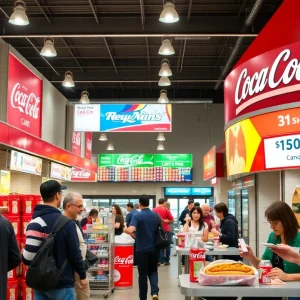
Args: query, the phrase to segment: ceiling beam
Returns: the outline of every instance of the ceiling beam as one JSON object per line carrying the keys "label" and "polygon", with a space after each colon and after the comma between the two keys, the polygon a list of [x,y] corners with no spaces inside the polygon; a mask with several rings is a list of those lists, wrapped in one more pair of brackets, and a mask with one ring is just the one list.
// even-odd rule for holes
{"label": "ceiling beam", "polygon": [[[88,82],[95,83],[149,83],[149,82],[153,83],[157,83],[157,80],[74,80],[74,83],[90,83]],[[209,79],[201,80],[197,79],[194,79],[190,80],[172,80],[172,82],[177,83],[177,82],[182,83],[215,83],[219,81],[217,79],[213,80]],[[51,83],[61,83],[61,81],[50,80]]]}
{"label": "ceiling beam", "polygon": [[52,24],[51,20],[49,18],[43,8],[39,2],[39,0],[35,0],[36,3],[44,16],[50,25],[51,24]]}
{"label": "ceiling beam", "polygon": [[188,12],[187,21],[189,23],[191,15],[192,8],[193,0],[189,0]]}
{"label": "ceiling beam", "polygon": [[184,43],[183,49],[181,62],[180,71],[179,73],[181,74],[182,73],[183,65],[185,54],[186,47],[187,41],[185,38]]}
{"label": "ceiling beam", "polygon": [[144,29],[145,23],[145,14],[144,1],[142,0],[140,0],[141,17],[142,24],[142,28]]}
{"label": "ceiling beam", "polygon": [[93,4],[92,0],[88,0],[89,3],[93,13],[95,19],[97,23],[98,24],[99,24],[99,20],[95,9],[94,2]]}

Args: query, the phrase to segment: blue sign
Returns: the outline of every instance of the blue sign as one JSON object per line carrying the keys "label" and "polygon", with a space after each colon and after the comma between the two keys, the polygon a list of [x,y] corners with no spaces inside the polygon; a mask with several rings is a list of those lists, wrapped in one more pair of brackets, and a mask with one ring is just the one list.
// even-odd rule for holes
{"label": "blue sign", "polygon": [[213,188],[209,187],[203,187],[189,188],[181,187],[183,188],[166,187],[165,190],[165,195],[168,196],[175,196],[173,195],[180,196],[212,196],[213,194]]}

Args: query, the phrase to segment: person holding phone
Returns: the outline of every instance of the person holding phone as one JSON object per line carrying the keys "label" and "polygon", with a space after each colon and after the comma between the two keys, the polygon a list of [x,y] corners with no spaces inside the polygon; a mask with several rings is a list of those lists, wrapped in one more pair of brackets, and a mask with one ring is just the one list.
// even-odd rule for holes
{"label": "person holding phone", "polygon": [[279,245],[269,246],[270,250],[279,256],[283,259],[289,262],[294,263],[300,265],[300,257],[299,248],[294,248],[288,245],[282,244],[277,244]]}
{"label": "person holding phone", "polygon": [[[289,205],[281,201],[274,202],[266,211],[265,215],[273,232],[270,233],[267,243],[288,245],[294,247],[300,247],[300,238],[299,225],[295,215]],[[266,249],[261,259],[257,258],[254,254],[251,248],[247,246],[248,252],[243,252],[240,247],[240,256],[249,260],[255,268],[257,268],[261,260],[269,260],[272,264],[273,268],[270,273],[270,277],[273,279],[279,279],[283,281],[300,281],[300,266],[297,264],[286,260],[281,257],[274,251],[276,247],[273,247],[273,252],[268,246]],[[300,300],[300,297],[289,297],[289,300]],[[254,299],[250,297],[243,297],[243,300]],[[282,299],[280,298],[272,298],[275,299]]]}

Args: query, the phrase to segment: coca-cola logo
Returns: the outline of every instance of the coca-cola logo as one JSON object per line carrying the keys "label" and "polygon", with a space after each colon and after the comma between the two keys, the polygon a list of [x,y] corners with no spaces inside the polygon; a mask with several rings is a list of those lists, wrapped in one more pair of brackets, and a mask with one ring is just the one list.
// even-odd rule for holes
{"label": "coca-cola logo", "polygon": [[19,83],[16,83],[13,88],[11,93],[10,102],[12,107],[29,116],[34,119],[38,119],[39,117],[40,107],[39,109],[40,103],[40,98],[38,97],[33,93],[27,94],[24,87]]}
{"label": "coca-cola logo", "polygon": [[205,253],[201,252],[197,253],[190,253],[190,259],[205,259]]}
{"label": "coca-cola logo", "polygon": [[247,68],[244,68],[240,74],[237,81],[234,98],[235,100],[235,104],[240,106],[236,110],[236,114],[238,114],[249,106],[253,104],[268,98],[288,93],[294,92],[299,90],[299,84],[290,85],[292,81],[300,81],[300,62],[298,58],[291,56],[291,49],[285,49],[279,53],[270,67],[266,67],[250,76]]}
{"label": "coca-cola logo", "polygon": [[72,139],[72,143],[75,145],[80,146],[81,139],[80,132],[73,132]]}
{"label": "coca-cola logo", "polygon": [[118,157],[117,162],[118,164],[127,165],[138,165],[143,163],[143,161],[144,155],[133,155],[132,157],[128,157],[120,155],[122,156]]}
{"label": "coca-cola logo", "polygon": [[128,257],[124,257],[116,256],[114,260],[114,263],[117,264],[122,264],[122,265],[126,264],[128,265],[133,264],[133,255],[129,255]]}
{"label": "coca-cola logo", "polygon": [[89,178],[91,176],[91,172],[83,170],[73,169],[72,170],[71,174],[72,178],[88,179],[86,178]]}

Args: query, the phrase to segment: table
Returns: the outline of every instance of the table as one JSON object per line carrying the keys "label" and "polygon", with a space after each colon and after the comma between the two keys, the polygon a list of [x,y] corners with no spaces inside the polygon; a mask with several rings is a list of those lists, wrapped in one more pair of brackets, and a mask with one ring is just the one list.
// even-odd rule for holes
{"label": "table", "polygon": [[191,300],[191,297],[194,297],[194,300],[198,300],[200,296],[201,297],[243,297],[241,296],[250,297],[300,297],[300,286],[299,282],[286,282],[286,285],[259,285],[258,282],[253,286],[201,286],[197,283],[190,282],[189,274],[184,274],[179,276],[180,285],[181,289],[181,294],[185,296],[185,300]]}

